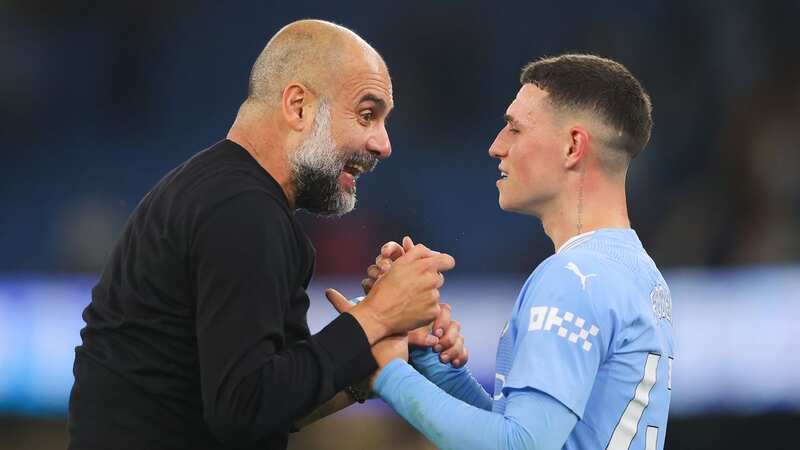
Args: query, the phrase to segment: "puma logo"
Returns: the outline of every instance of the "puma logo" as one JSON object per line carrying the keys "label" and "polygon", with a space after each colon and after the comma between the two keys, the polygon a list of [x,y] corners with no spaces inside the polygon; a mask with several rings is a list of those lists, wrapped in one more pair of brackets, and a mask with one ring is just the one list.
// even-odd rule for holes
{"label": "puma logo", "polygon": [[597,275],[593,273],[585,275],[583,275],[577,265],[573,262],[569,262],[565,267],[567,269],[571,271],[577,275],[580,279],[583,291],[586,287],[586,280],[591,277],[596,277]]}

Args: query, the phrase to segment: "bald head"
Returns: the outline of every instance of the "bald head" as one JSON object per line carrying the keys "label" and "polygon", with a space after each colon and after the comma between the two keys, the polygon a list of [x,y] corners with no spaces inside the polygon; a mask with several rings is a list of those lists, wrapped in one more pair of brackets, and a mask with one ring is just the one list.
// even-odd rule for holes
{"label": "bald head", "polygon": [[325,97],[333,95],[336,88],[336,76],[352,65],[367,64],[379,64],[385,71],[385,64],[379,54],[366,41],[349,29],[329,22],[318,20],[301,20],[288,24],[272,37],[253,65],[249,81],[248,101],[256,101],[266,104],[278,104],[285,86],[293,82],[301,83],[316,94]]}

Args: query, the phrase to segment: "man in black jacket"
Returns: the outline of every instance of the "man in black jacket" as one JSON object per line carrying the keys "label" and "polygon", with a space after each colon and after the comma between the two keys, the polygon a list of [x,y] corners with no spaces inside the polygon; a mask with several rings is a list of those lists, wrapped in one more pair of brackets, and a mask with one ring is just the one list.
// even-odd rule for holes
{"label": "man in black jacket", "polygon": [[372,346],[396,345],[396,337],[432,321],[440,313],[439,294],[444,272],[455,266],[452,258],[418,245],[399,259],[359,305],[340,316],[315,335],[310,334],[305,317],[309,304],[306,292],[313,270],[314,249],[293,215],[298,208],[322,215],[342,215],[354,207],[357,178],[392,152],[384,121],[394,103],[387,67],[374,49],[348,29],[320,21],[302,21],[290,24],[272,38],[253,66],[248,94],[227,137],[171,171],[145,196],[130,218],[83,315],[82,344],[76,350],[69,422],[70,449],[156,449],[285,448],[292,424],[374,372],[377,366]]}

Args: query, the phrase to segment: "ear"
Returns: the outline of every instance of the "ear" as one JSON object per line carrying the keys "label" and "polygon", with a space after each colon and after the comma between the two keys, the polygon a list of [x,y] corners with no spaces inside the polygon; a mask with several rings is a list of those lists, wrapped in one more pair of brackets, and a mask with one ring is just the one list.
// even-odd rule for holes
{"label": "ear", "polygon": [[585,128],[578,126],[570,128],[570,141],[569,146],[565,154],[565,159],[564,163],[566,169],[572,169],[576,167],[580,161],[585,160],[588,154],[589,144],[589,133]]}
{"label": "ear", "polygon": [[306,128],[311,122],[310,111],[309,107],[313,97],[313,95],[310,90],[300,83],[293,83],[286,86],[283,92],[281,103],[281,109],[282,115],[288,126],[293,130],[299,132]]}

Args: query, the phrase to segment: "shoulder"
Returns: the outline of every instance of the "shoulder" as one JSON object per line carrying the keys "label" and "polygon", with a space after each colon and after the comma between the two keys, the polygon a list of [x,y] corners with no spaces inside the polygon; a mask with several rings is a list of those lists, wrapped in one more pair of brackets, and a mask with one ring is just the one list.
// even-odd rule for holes
{"label": "shoulder", "polygon": [[[613,335],[614,326],[612,307],[597,295],[596,281],[601,272],[597,269],[602,261],[590,253],[562,251],[548,258],[539,265],[526,284],[514,319],[517,329],[548,332],[560,337],[588,352],[593,347],[605,351]],[[544,337],[552,334],[543,333]]]}
{"label": "shoulder", "polygon": [[619,267],[599,253],[578,247],[552,255],[540,264],[526,283],[523,295],[523,303],[529,308],[535,305],[556,307],[578,314],[600,318],[607,316],[609,311],[618,308],[619,293],[626,289],[625,273]]}
{"label": "shoulder", "polygon": [[260,166],[248,153],[234,144],[225,141],[200,153],[190,160],[186,183],[190,194],[194,193],[198,197],[212,205],[217,202],[223,201],[246,192],[258,192],[263,194],[263,198],[272,205],[288,211],[288,205],[283,190],[267,171]]}
{"label": "shoulder", "polygon": [[216,216],[225,215],[230,219],[237,219],[237,209],[242,218],[269,220],[288,224],[292,222],[293,215],[283,191],[276,181],[244,150],[230,141],[222,141],[195,155],[165,177],[154,190],[155,196],[168,204],[170,215],[194,229]]}
{"label": "shoulder", "polygon": [[223,141],[198,153],[177,170],[172,185],[175,213],[190,235],[195,237],[201,234],[226,241],[247,237],[253,243],[288,243],[296,241],[295,219],[281,187],[246,151],[231,141]]}
{"label": "shoulder", "polygon": [[602,255],[595,252],[578,249],[572,249],[552,255],[540,264],[531,277],[532,288],[537,288],[569,295],[585,296],[595,291],[597,286],[615,283],[619,273]]}
{"label": "shoulder", "polygon": [[282,189],[276,181],[242,148],[230,141],[222,141],[197,153],[165,176],[148,195],[154,200],[168,205],[171,215],[187,213],[193,216],[206,214],[231,199],[247,192],[260,192],[269,207],[273,206],[290,213],[289,207]]}

